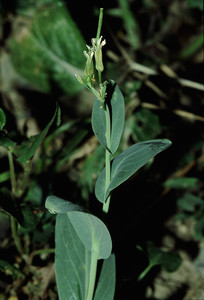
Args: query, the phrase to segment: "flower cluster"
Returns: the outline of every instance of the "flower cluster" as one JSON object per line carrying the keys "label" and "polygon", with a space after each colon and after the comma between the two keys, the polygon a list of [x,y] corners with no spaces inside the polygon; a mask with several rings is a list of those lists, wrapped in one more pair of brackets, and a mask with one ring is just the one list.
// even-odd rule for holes
{"label": "flower cluster", "polygon": [[102,47],[106,44],[106,40],[102,40],[102,35],[99,39],[93,38],[91,39],[92,46],[90,46],[86,45],[88,50],[84,51],[84,55],[86,58],[86,62],[84,72],[84,78],[77,74],[75,76],[81,85],[82,84],[87,87],[90,91],[94,93],[94,94],[100,101],[104,101],[105,95],[106,86],[106,82],[103,83],[99,82],[99,88],[95,90],[94,84],[95,80],[94,59],[95,61],[95,69],[100,73],[104,70],[102,54]]}

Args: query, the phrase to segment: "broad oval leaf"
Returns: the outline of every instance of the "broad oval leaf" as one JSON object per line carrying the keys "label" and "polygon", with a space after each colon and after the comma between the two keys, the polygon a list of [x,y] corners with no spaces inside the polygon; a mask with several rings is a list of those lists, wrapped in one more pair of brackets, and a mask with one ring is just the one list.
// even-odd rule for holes
{"label": "broad oval leaf", "polygon": [[50,196],[46,198],[45,207],[52,213],[65,214],[66,212],[70,220],[80,239],[88,251],[95,252],[97,253],[97,259],[105,259],[109,257],[111,253],[112,247],[112,243],[111,239],[110,234],[105,224],[98,218],[88,213],[82,212],[83,209],[79,206],[70,202],[55,196]]}
{"label": "broad oval leaf", "polygon": [[103,147],[108,150],[112,153],[115,153],[118,148],[123,130],[124,124],[124,112],[125,114],[124,105],[124,99],[122,94],[117,84],[112,80],[110,80],[107,85],[106,92],[107,92],[106,101],[108,105],[110,113],[111,123],[111,142],[110,149],[108,149],[106,141],[106,123],[105,110],[101,107],[101,103],[96,97],[94,104],[92,112],[92,126],[94,133]]}
{"label": "broad oval leaf", "polygon": [[139,169],[143,166],[152,158],[159,153],[167,148],[171,145],[170,141],[166,139],[159,139],[157,140],[151,140],[143,142],[140,142],[131,146],[126,150],[114,159],[111,168],[111,181],[109,186],[107,190],[105,190],[105,169],[102,171],[97,180],[95,188],[95,193],[98,200],[103,203],[106,199],[111,191],[117,187],[135,173]]}
{"label": "broad oval leaf", "polygon": [[68,216],[81,241],[88,250],[92,252],[94,251],[97,255],[97,259],[105,259],[109,257],[111,253],[112,247],[112,243],[109,231],[108,230],[104,223],[98,218],[90,214],[82,212],[75,212],[68,212]]}

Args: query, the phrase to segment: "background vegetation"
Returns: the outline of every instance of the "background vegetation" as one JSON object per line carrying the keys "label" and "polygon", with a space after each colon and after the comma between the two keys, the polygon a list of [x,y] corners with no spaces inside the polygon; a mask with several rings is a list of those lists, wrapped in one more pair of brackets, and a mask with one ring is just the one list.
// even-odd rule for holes
{"label": "background vegetation", "polygon": [[[99,8],[104,6],[104,19],[102,33],[107,43],[104,47],[104,57],[105,65],[104,78],[111,78],[117,82],[125,98],[126,120],[120,151],[137,142],[157,138],[169,138],[173,143],[171,147],[152,161],[113,193],[109,216],[106,221],[112,236],[116,261],[117,274],[116,299],[204,299],[203,287],[204,283],[204,243],[203,239],[204,227],[204,186],[203,181],[204,159],[203,32],[203,2],[199,0],[156,1],[152,0],[128,1],[123,0],[107,1],[65,1],[65,6],[59,0],[16,0],[0,2],[1,46],[0,145],[0,299],[57,299],[54,271],[54,217],[45,210],[44,205],[47,195],[52,194],[85,206],[100,217],[101,205],[96,202],[93,191],[94,182],[103,167],[104,153],[93,134],[90,121],[94,97],[75,80],[74,73],[81,74],[85,61],[83,52],[96,32]],[[20,249],[13,240],[14,232],[9,224],[12,218],[20,224],[18,229]],[[15,186],[12,182],[9,168],[8,153],[12,153],[16,177]],[[61,125],[56,127],[57,116],[55,112],[56,101],[61,109]],[[147,267],[149,271],[146,276],[143,272]]]}

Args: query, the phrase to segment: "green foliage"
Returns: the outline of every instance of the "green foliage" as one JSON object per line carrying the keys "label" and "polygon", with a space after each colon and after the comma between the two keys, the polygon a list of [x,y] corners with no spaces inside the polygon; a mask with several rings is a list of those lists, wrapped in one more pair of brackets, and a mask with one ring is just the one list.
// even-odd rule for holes
{"label": "green foliage", "polygon": [[138,280],[142,280],[146,275],[153,267],[158,265],[168,272],[172,272],[176,271],[179,267],[181,263],[181,259],[179,255],[176,253],[167,252],[159,249],[160,248],[155,247],[152,242],[147,242],[145,247],[137,246],[138,249],[144,252],[147,257],[149,261],[148,265],[138,278]]}
{"label": "green foliage", "polygon": [[16,12],[21,15],[32,16],[36,11],[36,10],[44,5],[47,5],[51,3],[56,3],[61,1],[57,0],[16,0]]}
{"label": "green foliage", "polygon": [[105,110],[101,106],[101,102],[96,97],[94,104],[92,112],[92,127],[95,134],[102,146],[110,151],[112,154],[115,153],[118,148],[123,130],[124,124],[124,101],[123,96],[119,88],[112,79],[107,85],[107,94],[109,90],[110,91],[107,95],[107,104],[109,108],[111,116],[111,120],[110,149],[108,149],[106,137],[106,121]]}
{"label": "green foliage", "polygon": [[35,136],[33,136],[27,141],[23,143],[22,144],[17,150],[18,154],[18,161],[24,164],[33,157],[35,153],[38,148],[42,143],[50,128],[58,114],[59,110],[59,107],[57,106],[54,114],[51,120],[50,121],[46,126],[41,133]]}
{"label": "green foliage", "polygon": [[71,222],[79,237],[87,249],[92,252],[95,252],[97,259],[105,259],[109,257],[111,253],[112,245],[112,243],[111,238],[106,226],[105,225],[101,220],[94,216],[90,214],[86,213],[74,212],[68,213],[68,215]]}
{"label": "green foliage", "polygon": [[117,187],[135,173],[139,169],[143,166],[152,158],[156,155],[170,146],[171,142],[168,140],[149,140],[151,141],[141,142],[131,146],[126,150],[114,159],[111,168],[111,182],[107,189],[105,189],[105,169],[101,172],[97,180],[95,190],[96,196],[100,202],[105,202],[110,192]]}
{"label": "green foliage", "polygon": [[[67,299],[67,297],[72,297],[75,299],[89,299],[90,292],[94,287],[97,264],[97,259],[106,259],[111,255],[112,244],[110,235],[104,223],[96,217],[88,213],[82,212],[80,207],[69,202],[54,196],[49,196],[46,200],[45,206],[52,213],[58,213],[56,227],[56,273],[60,299]],[[100,284],[98,288],[97,297],[104,297],[106,291],[101,289],[104,283],[104,277],[107,271],[107,264],[111,266],[113,273],[110,277],[113,285],[109,286],[110,292],[109,297],[114,294],[114,287],[115,277],[114,272],[115,268],[113,258],[108,263],[104,265],[99,282]]]}
{"label": "green foliage", "polygon": [[88,281],[90,269],[91,252],[87,250],[79,238],[71,223],[67,214],[57,214],[55,237],[56,248],[55,253],[55,263],[56,277],[58,289],[59,299],[63,300],[70,299],[85,299],[86,293],[88,286]]}
{"label": "green foliage", "polygon": [[201,198],[190,193],[186,193],[180,198],[178,198],[177,203],[178,207],[181,209],[181,213],[176,214],[175,218],[179,220],[185,219],[190,217],[194,219],[195,220],[194,231],[194,236],[196,240],[202,240],[204,235],[204,222],[203,218],[204,210],[204,200]]}
{"label": "green foliage", "polygon": [[197,8],[201,10],[203,10],[203,1],[201,0],[187,0],[188,5],[192,8]]}
{"label": "green foliage", "polygon": [[145,109],[142,108],[137,111],[127,119],[126,125],[125,127],[125,131],[130,133],[135,142],[146,141],[144,140],[152,139],[156,137],[161,133],[162,129],[159,120],[158,116],[149,110]]}
{"label": "green foliage", "polygon": [[[89,198],[89,194],[93,193],[93,181],[97,178],[99,174],[101,169],[103,168],[104,162],[103,160],[104,156],[104,149],[100,144],[91,155],[87,158],[82,167],[81,171],[81,175],[78,182],[79,187],[81,191],[82,196],[87,202]],[[92,176],[89,175],[92,174]]]}
{"label": "green foliage", "polygon": [[0,108],[0,129],[1,131],[4,127],[6,123],[6,116],[3,110]]}
{"label": "green foliage", "polygon": [[197,188],[199,181],[197,178],[191,177],[180,177],[178,178],[173,178],[166,181],[164,185],[166,188],[183,189],[189,189],[193,190],[197,189]]}
{"label": "green foliage", "polygon": [[24,274],[17,268],[13,266],[6,261],[4,260],[0,260],[0,269],[1,271],[7,273],[5,274],[10,275],[14,278],[20,278],[24,277]]}
{"label": "green foliage", "polygon": [[[40,134],[34,136],[18,145],[17,143],[10,139],[9,135],[1,131],[0,136],[0,145],[8,151],[8,155],[10,167],[10,172],[5,172],[0,175],[0,181],[3,182],[10,178],[11,182],[12,194],[7,187],[3,187],[0,191],[1,199],[1,209],[6,212],[20,224],[23,228],[27,230],[31,230],[36,227],[39,220],[36,217],[33,213],[33,208],[27,205],[15,200],[22,196],[27,190],[31,193],[28,197],[34,197],[33,191],[32,189],[33,185],[30,185],[28,190],[29,180],[29,176],[31,172],[31,168],[32,160],[37,150],[40,146],[48,133],[51,126],[57,118],[59,114],[59,108],[57,104],[55,111],[51,120],[45,127]],[[21,163],[24,170],[23,177],[17,178],[16,177],[13,159],[13,152],[15,155],[17,161]],[[40,196],[37,192],[38,201],[37,201],[39,207]],[[34,206],[36,200],[33,200],[32,205]]]}
{"label": "green foliage", "polygon": [[84,61],[81,54],[84,49],[85,45],[84,41],[76,25],[72,19],[64,4],[60,1],[56,1],[56,3],[52,3],[44,9],[38,10],[34,15],[30,29],[26,29],[24,34],[20,37],[12,38],[10,44],[11,58],[15,67],[19,73],[35,86],[45,92],[51,92],[54,84],[68,94],[73,94],[79,91],[81,88],[78,84],[73,75],[76,73],[81,73],[80,69],[84,66]]}
{"label": "green foliage", "polygon": [[110,300],[114,299],[115,285],[116,277],[115,258],[114,254],[113,253],[110,257],[105,260],[104,260],[100,274],[99,280],[97,285],[94,297],[94,300]]}

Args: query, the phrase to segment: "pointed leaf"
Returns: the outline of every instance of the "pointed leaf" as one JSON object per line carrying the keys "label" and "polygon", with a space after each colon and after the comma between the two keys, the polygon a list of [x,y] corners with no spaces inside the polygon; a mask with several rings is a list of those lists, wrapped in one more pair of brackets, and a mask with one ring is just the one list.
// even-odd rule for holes
{"label": "pointed leaf", "polygon": [[131,146],[126,150],[114,159],[112,164],[111,171],[111,182],[107,190],[105,192],[105,169],[102,171],[97,180],[95,188],[95,192],[96,196],[100,202],[104,202],[108,196],[111,191],[117,187],[135,173],[139,169],[143,166],[152,158],[159,153],[167,148],[171,145],[170,141],[165,139],[161,140],[152,140],[141,142]]}
{"label": "pointed leaf", "polygon": [[0,130],[2,130],[6,123],[6,116],[3,110],[0,108]]}
{"label": "pointed leaf", "polygon": [[[124,99],[122,94],[119,88],[113,80],[108,82],[106,92],[107,92],[106,101],[108,105],[110,113],[111,119],[111,145],[109,149],[111,153],[115,153],[118,148],[123,130],[124,124]],[[106,123],[105,110],[101,107],[101,103],[96,97],[94,104],[92,114],[92,127],[95,134],[102,146],[107,149],[106,138],[105,136],[106,132]]]}
{"label": "pointed leaf", "polygon": [[61,300],[73,299],[74,300],[81,300],[85,299],[88,283],[91,257],[91,253],[86,249],[81,241],[78,236],[69,219],[68,214],[57,214],[55,237],[56,250],[55,251],[55,264],[56,278],[58,290],[59,298]]}
{"label": "pointed leaf", "polygon": [[22,163],[24,163],[33,157],[36,151],[43,141],[55,119],[58,111],[58,105],[57,107],[54,114],[52,118],[41,133],[35,136],[32,136],[28,141],[21,145],[19,149],[18,148],[18,153],[20,154],[17,160]]}
{"label": "pointed leaf", "polygon": [[115,256],[112,254],[108,259],[104,260],[101,271],[94,298],[94,300],[112,300],[114,299],[115,287],[116,277],[115,260]]}

